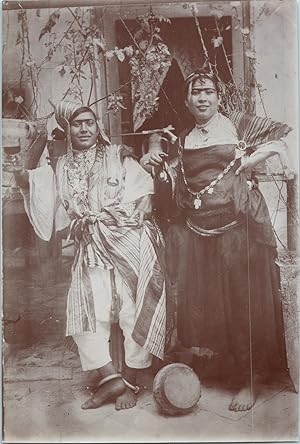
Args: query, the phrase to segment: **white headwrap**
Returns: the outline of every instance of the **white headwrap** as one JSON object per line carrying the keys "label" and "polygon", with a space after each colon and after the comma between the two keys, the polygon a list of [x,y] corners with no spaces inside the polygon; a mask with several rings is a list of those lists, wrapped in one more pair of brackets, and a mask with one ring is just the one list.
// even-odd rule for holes
{"label": "white headwrap", "polygon": [[[66,135],[67,145],[67,149],[69,152],[72,148],[70,129],[70,119],[77,110],[81,108],[88,108],[95,116],[95,112],[89,107],[82,104],[78,102],[72,102],[64,100],[56,105],[55,110],[55,117],[57,122],[64,131]],[[105,133],[100,127],[98,119],[96,121],[100,136],[107,144],[110,144],[110,141],[108,137]]]}

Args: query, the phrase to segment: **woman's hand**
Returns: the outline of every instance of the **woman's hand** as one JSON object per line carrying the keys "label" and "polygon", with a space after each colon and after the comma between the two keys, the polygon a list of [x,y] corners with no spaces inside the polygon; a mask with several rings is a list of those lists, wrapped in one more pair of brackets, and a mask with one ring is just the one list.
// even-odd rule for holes
{"label": "woman's hand", "polygon": [[251,173],[251,172],[256,165],[258,163],[252,159],[250,158],[252,157],[243,157],[241,163],[241,164],[238,168],[235,173],[235,175],[239,175],[240,173],[244,171],[246,173]]}
{"label": "woman's hand", "polygon": [[141,226],[144,221],[144,220],[148,218],[152,211],[152,195],[146,195],[139,198],[136,202],[136,207],[131,217],[131,219],[137,219],[138,223],[138,226],[141,227]]}
{"label": "woman's hand", "polygon": [[160,166],[168,156],[169,155],[163,152],[151,152],[153,153],[148,153],[149,156],[146,164],[148,164],[154,167]]}
{"label": "woman's hand", "polygon": [[152,168],[156,168],[162,165],[163,161],[168,157],[168,155],[162,151],[156,151],[152,152],[149,152],[142,157],[140,161],[141,166],[148,172],[151,173]]}

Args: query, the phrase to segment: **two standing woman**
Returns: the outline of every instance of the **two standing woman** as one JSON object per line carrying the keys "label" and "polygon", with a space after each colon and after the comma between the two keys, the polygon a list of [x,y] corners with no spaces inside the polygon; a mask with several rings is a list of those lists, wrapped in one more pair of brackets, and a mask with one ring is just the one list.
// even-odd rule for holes
{"label": "two standing woman", "polygon": [[[26,211],[37,235],[47,241],[54,232],[69,226],[76,246],[67,306],[67,335],[72,335],[78,347],[83,370],[98,370],[100,382],[96,393],[83,404],[83,408],[96,408],[109,400],[115,400],[117,409],[132,408],[136,402],[136,370],[149,367],[153,355],[163,359],[166,331],[166,300],[164,263],[160,238],[154,226],[145,217],[151,210],[151,196],[154,192],[152,179],[123,146],[111,144],[99,127],[93,109],[63,101],[56,109],[56,120],[64,131],[68,153],[60,158],[54,171],[51,164],[29,171],[15,172],[16,178],[23,191]],[[256,379],[275,366],[285,367],[284,335],[279,290],[280,286],[278,269],[275,263],[276,245],[265,202],[258,189],[249,190],[246,171],[274,152],[259,149],[242,164],[235,128],[227,118],[218,113],[217,81],[210,75],[200,71],[186,80],[186,104],[195,121],[195,125],[183,133],[173,148],[180,153],[176,183],[176,203],[181,215],[167,232],[167,260],[169,275],[178,297],[178,336],[183,345],[206,347],[225,356],[232,355],[240,382],[240,388],[229,407],[234,410],[247,410],[254,404],[256,395]],[[121,376],[112,365],[109,349],[110,324],[118,319],[124,334],[125,366]],[[162,164],[162,154],[160,150],[144,155],[140,162],[145,169]]]}
{"label": "two standing woman", "polygon": [[[248,180],[251,170],[260,162],[284,148],[284,142],[280,141],[258,146],[250,156],[244,156],[238,148],[238,138],[236,129],[229,119],[218,112],[219,103],[218,82],[214,75],[200,69],[187,78],[185,85],[185,104],[194,121],[194,125],[184,131],[170,148],[169,154],[176,158],[174,171],[177,214],[166,235],[166,260],[170,285],[177,300],[177,337],[184,347],[204,347],[223,357],[224,361],[231,359],[238,388],[229,406],[229,410],[242,411],[250,409],[255,402],[261,383],[277,369],[286,369],[283,320],[280,295],[280,277],[276,257],[276,244],[265,200],[257,187]],[[162,165],[166,155],[158,141],[142,159],[141,163],[148,172]]]}

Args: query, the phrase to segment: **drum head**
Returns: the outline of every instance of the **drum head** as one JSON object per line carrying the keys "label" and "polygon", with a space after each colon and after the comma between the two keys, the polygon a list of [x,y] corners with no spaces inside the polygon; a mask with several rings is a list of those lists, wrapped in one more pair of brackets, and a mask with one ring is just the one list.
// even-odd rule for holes
{"label": "drum head", "polygon": [[166,376],[164,383],[164,389],[165,395],[168,400],[175,408],[182,409],[188,409],[193,407],[198,401],[201,393],[199,380],[196,374],[188,367],[186,368],[173,368]]}
{"label": "drum head", "polygon": [[153,395],[156,403],[160,411],[164,413],[173,415],[178,414],[182,414],[190,412],[195,406],[199,400],[201,395],[201,385],[197,376],[189,366],[179,363],[174,363],[166,366],[159,371],[154,379],[153,388]]}

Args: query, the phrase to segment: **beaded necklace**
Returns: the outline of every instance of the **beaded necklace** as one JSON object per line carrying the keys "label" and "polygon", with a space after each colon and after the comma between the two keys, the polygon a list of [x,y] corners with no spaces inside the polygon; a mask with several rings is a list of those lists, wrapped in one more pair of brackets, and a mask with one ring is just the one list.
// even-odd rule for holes
{"label": "beaded necklace", "polygon": [[67,154],[66,162],[64,167],[67,174],[67,181],[74,206],[77,212],[81,213],[88,208],[89,175],[96,160],[101,162],[104,154],[104,146],[100,145],[101,146],[94,146],[86,150],[80,151],[72,151]]}
{"label": "beaded necklace", "polygon": [[[194,203],[194,208],[198,211],[202,204],[201,197],[204,193],[212,194],[214,191],[214,187],[231,169],[236,162],[237,158],[233,159],[219,175],[201,190],[197,191],[192,190],[187,182],[185,175],[183,163],[183,152],[184,148],[179,141],[179,147],[178,151],[179,157],[179,162],[183,180],[187,190],[192,196],[195,196]],[[238,142],[236,147],[245,154],[247,145],[243,140]]]}
{"label": "beaded necklace", "polygon": [[179,159],[181,171],[184,183],[188,192],[192,195],[195,196],[194,203],[194,207],[197,211],[201,207],[202,203],[201,198],[202,195],[206,193],[211,194],[214,192],[214,187],[230,170],[234,165],[237,159],[232,160],[220,174],[204,188],[198,191],[194,191],[190,188],[186,179],[182,157],[183,159],[183,148],[181,145],[180,148]]}

